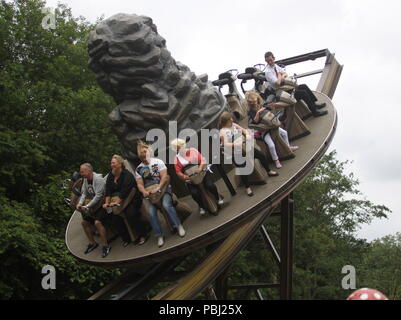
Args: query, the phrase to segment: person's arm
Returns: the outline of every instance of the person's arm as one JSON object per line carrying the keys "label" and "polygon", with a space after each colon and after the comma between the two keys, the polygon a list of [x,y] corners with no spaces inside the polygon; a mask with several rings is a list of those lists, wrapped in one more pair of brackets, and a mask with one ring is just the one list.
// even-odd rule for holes
{"label": "person's arm", "polygon": [[137,176],[136,181],[138,189],[142,194],[144,198],[147,198],[150,194],[150,192],[149,192],[145,189],[144,184],[143,178],[138,178]]}
{"label": "person's arm", "polygon": [[100,178],[96,177],[96,184],[95,181],[95,176],[93,179],[93,186],[95,190],[95,197],[85,206],[89,208],[90,208],[94,206],[100,201],[101,201],[104,196],[105,188],[105,182],[103,178],[102,177]]}
{"label": "person's arm", "polygon": [[106,195],[105,200],[105,201],[103,205],[103,208],[106,208],[110,206],[111,199],[112,198],[108,196],[108,198]]}
{"label": "person's arm", "polygon": [[183,171],[183,167],[181,163],[180,162],[176,156],[174,162],[174,167],[177,175],[180,179],[184,181],[189,180],[189,176],[182,172]]}
{"label": "person's arm", "polygon": [[81,196],[78,203],[77,204],[76,209],[78,209],[78,210],[82,208],[87,195],[86,190],[87,192],[86,184],[84,184],[88,181],[85,179],[84,180],[81,189]]}
{"label": "person's arm", "polygon": [[167,168],[165,169],[160,171],[160,175],[161,179],[159,185],[159,187],[154,190],[154,192],[158,192],[159,191],[168,183],[169,177],[167,172]]}
{"label": "person's arm", "polygon": [[228,141],[227,140],[227,136],[224,134],[220,136],[221,144],[226,147],[230,147],[230,148],[234,146],[234,143],[232,143]]}
{"label": "person's arm", "polygon": [[207,161],[206,160],[203,156],[198,150],[197,152],[197,156],[199,165],[199,169],[198,171],[200,172],[205,169],[207,165]]}
{"label": "person's arm", "polygon": [[259,123],[260,119],[260,111],[261,113],[264,109],[265,108],[260,108],[256,113],[254,119],[253,117],[253,121],[256,123]]}
{"label": "person's arm", "polygon": [[236,124],[234,125],[238,128],[237,129],[241,130],[241,133],[245,136],[247,140],[251,139],[251,136],[248,130],[241,127],[240,125]]}
{"label": "person's arm", "polygon": [[121,184],[120,197],[121,201],[127,198],[129,195],[132,189],[135,188],[136,185],[134,176],[128,171],[129,170],[124,169],[124,173],[122,185]]}
{"label": "person's arm", "polygon": [[111,200],[111,187],[112,179],[114,178],[112,174],[110,172],[107,176],[107,177],[105,185],[105,200],[103,206],[103,208],[106,208],[110,206]]}

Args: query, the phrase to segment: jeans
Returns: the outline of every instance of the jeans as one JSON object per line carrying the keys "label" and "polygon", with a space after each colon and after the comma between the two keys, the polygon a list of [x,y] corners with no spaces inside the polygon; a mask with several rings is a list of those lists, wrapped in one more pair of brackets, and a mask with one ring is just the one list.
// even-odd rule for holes
{"label": "jeans", "polygon": [[[181,223],[179,219],[178,218],[175,207],[174,207],[172,198],[170,194],[166,192],[163,197],[162,202],[162,204],[163,208],[167,211],[169,218],[173,225],[173,227],[178,228],[178,227]],[[162,236],[162,231],[160,223],[157,214],[157,208],[154,204],[150,204],[149,207],[148,212],[154,235],[158,237]]]}

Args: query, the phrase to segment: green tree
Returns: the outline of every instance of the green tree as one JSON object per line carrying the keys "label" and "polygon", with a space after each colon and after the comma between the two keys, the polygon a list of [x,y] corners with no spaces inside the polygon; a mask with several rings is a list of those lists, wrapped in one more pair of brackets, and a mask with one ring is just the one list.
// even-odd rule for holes
{"label": "green tree", "polygon": [[[346,174],[345,170],[348,162],[341,162],[336,159],[336,152],[334,151],[323,157],[320,163],[300,186],[294,192],[295,207],[294,228],[294,252],[293,299],[345,299],[350,293],[342,289],[341,281],[344,276],[341,272],[344,265],[353,265],[358,270],[362,270],[366,262],[363,257],[371,250],[367,241],[356,238],[355,232],[362,223],[369,223],[374,218],[386,218],[390,210],[382,205],[377,205],[363,198],[361,192],[357,189],[359,183],[353,174]],[[241,253],[232,267],[230,274],[230,283],[276,282],[279,278],[279,270],[270,254],[262,251],[263,246],[261,237],[257,235],[247,248]],[[271,218],[267,219],[265,226],[279,251],[280,240],[279,236],[280,228],[279,218]],[[264,296],[270,298],[279,298],[277,291],[262,289]],[[234,292],[230,298],[236,297]]]}
{"label": "green tree", "polygon": [[[64,242],[64,232],[71,213],[61,202],[66,195],[60,183],[83,162],[91,162],[97,172],[106,173],[111,155],[120,151],[115,135],[111,132],[108,122],[108,115],[114,107],[114,101],[99,89],[94,74],[88,69],[87,36],[93,25],[81,18],[74,18],[69,7],[59,4],[56,9],[56,20],[55,29],[45,30],[42,26],[44,1],[34,0],[20,0],[8,1],[0,0],[0,108],[2,112],[0,119],[0,256],[2,263],[0,269],[0,297],[9,299],[38,298],[85,298],[104,282],[119,274],[120,270],[110,271],[83,265],[70,256]],[[52,293],[41,289],[42,267],[48,264],[55,266],[57,271],[57,290]]]}
{"label": "green tree", "polygon": [[358,270],[359,288],[360,286],[376,289],[384,293],[389,299],[398,300],[401,298],[401,233],[397,233],[396,235],[390,235],[374,241],[369,246],[369,250],[364,255],[362,268]]}

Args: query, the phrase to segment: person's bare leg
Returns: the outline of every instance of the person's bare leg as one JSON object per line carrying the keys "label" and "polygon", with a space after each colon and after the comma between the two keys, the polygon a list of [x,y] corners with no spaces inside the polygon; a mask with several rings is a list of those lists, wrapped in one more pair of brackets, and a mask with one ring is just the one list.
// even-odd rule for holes
{"label": "person's bare leg", "polygon": [[107,234],[107,230],[106,229],[103,225],[101,221],[96,220],[95,223],[95,225],[100,235],[101,240],[101,244],[104,246],[108,246]]}
{"label": "person's bare leg", "polygon": [[92,244],[96,244],[96,241],[94,239],[91,224],[88,222],[84,220],[83,222],[82,220],[82,226],[87,237],[91,245]]}

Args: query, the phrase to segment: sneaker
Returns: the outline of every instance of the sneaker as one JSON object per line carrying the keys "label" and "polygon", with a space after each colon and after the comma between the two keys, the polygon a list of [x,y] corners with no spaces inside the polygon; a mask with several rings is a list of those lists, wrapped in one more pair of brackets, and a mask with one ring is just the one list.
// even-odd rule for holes
{"label": "sneaker", "polygon": [[103,246],[102,251],[102,256],[103,258],[107,256],[109,253],[111,249],[111,248],[110,244],[109,246]]}
{"label": "sneaker", "polygon": [[164,245],[164,241],[163,236],[159,236],[161,237],[158,237],[158,247],[162,247]]}
{"label": "sneaker", "polygon": [[87,248],[84,253],[87,254],[91,252],[98,247],[98,243],[94,243],[96,244],[88,244]]}
{"label": "sneaker", "polygon": [[295,151],[299,149],[299,147],[297,146],[291,146],[289,147],[291,151]]}
{"label": "sneaker", "polygon": [[224,201],[221,197],[218,201],[218,205],[221,206],[224,204]]}
{"label": "sneaker", "polygon": [[206,211],[204,210],[206,209],[200,208],[200,212],[199,210],[200,215],[205,215]]}
{"label": "sneaker", "polygon": [[178,226],[178,233],[180,237],[184,237],[186,233],[185,230],[181,224]]}
{"label": "sneaker", "polygon": [[139,245],[143,245],[148,239],[148,235],[146,236],[141,236],[139,239],[138,245],[139,243]]}
{"label": "sneaker", "polygon": [[123,247],[127,247],[130,243],[130,241],[124,241],[122,244]]}
{"label": "sneaker", "polygon": [[252,197],[254,194],[252,190],[250,189],[252,188],[248,188],[247,187],[246,192],[249,197]]}
{"label": "sneaker", "polygon": [[275,160],[275,164],[276,168],[280,169],[281,167],[282,169],[282,166],[279,160]]}

